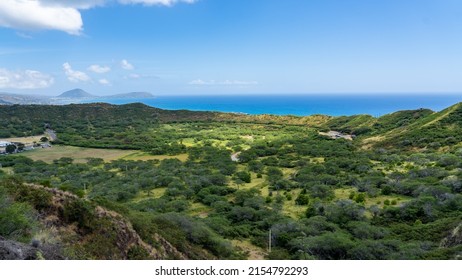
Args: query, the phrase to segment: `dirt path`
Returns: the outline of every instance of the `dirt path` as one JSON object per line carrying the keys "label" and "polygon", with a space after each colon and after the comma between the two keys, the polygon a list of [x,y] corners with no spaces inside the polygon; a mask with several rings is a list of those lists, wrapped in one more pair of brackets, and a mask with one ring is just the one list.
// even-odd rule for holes
{"label": "dirt path", "polygon": [[231,160],[234,162],[239,162],[239,156],[241,153],[242,152],[238,152],[231,155]]}
{"label": "dirt path", "polygon": [[55,141],[57,138],[56,132],[55,131],[50,129],[46,129],[46,134],[48,134],[50,138],[51,141]]}

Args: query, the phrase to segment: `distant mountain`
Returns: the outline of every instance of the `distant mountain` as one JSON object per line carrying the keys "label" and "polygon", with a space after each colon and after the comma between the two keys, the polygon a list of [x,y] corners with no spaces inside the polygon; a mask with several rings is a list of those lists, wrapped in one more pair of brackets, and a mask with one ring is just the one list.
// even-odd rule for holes
{"label": "distant mountain", "polygon": [[154,98],[154,95],[150,94],[152,93],[144,92],[129,92],[131,93],[114,94],[116,95],[104,96],[100,98],[120,99],[124,99],[137,98],[137,99],[144,98]]}
{"label": "distant mountain", "polygon": [[80,88],[76,88],[65,92],[59,95],[54,97],[48,96],[38,96],[18,94],[8,93],[4,93],[0,92],[0,105],[11,105],[15,104],[26,105],[32,105],[36,104],[43,105],[51,104],[58,105],[62,105],[72,103],[81,103],[79,101],[95,99],[93,100],[116,99],[139,99],[154,98],[153,94],[146,92],[136,92],[124,93],[112,95],[108,95],[104,96],[91,94]]}
{"label": "distant mountain", "polygon": [[81,89],[77,88],[72,90],[67,91],[56,97],[56,99],[70,99],[74,100],[85,99],[129,99],[134,98],[132,99],[149,98],[154,98],[154,97],[151,93],[145,92],[134,92],[126,93],[111,95],[104,96],[96,95],[91,94]]}
{"label": "distant mountain", "polygon": [[77,88],[77,89],[70,90],[65,92],[58,96],[57,97],[57,98],[64,99],[79,99],[96,98],[97,96],[91,94],[81,89]]}
{"label": "distant mountain", "polygon": [[1,99],[0,100],[0,105],[11,105],[12,103],[5,101]]}
{"label": "distant mountain", "polygon": [[0,104],[2,105],[23,104],[51,104],[49,97],[43,96],[37,96],[27,95],[8,93],[0,93]]}

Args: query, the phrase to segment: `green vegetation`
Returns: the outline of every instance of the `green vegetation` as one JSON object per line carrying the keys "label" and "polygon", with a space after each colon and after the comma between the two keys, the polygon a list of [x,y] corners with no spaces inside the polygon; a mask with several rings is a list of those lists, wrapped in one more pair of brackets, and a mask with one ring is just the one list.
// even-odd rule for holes
{"label": "green vegetation", "polygon": [[[461,106],[457,105],[439,113],[423,110],[397,112],[380,118],[361,116],[334,118],[315,116],[307,118],[239,115],[199,112],[165,111],[138,104],[119,106],[103,104],[62,106],[10,106],[0,111],[7,124],[2,131],[3,135],[18,136],[42,134],[45,127],[54,129],[58,137],[53,147],[0,157],[0,208],[0,235],[8,238],[27,241],[38,231],[48,228],[42,217],[53,204],[50,195],[31,186],[43,186],[76,196],[63,204],[57,216],[63,224],[75,226],[78,230],[72,234],[60,233],[66,255],[71,258],[125,258],[140,259],[153,258],[146,245],[160,252],[168,247],[171,252],[161,257],[201,259],[208,258],[233,259],[247,258],[290,259],[453,259],[462,253],[462,240],[451,236],[462,221],[462,157],[460,111]],[[130,224],[144,243],[133,244],[123,250],[116,246],[118,235],[112,231],[114,216]],[[335,140],[318,133],[329,129],[356,135],[353,141],[342,139]],[[9,187],[13,176],[26,182]],[[271,253],[266,252],[270,230],[273,248]],[[115,214],[101,215],[98,206]]]}
{"label": "green vegetation", "polygon": [[40,160],[49,163],[64,157],[71,158],[77,163],[85,163],[92,158],[99,158],[107,162],[120,159],[133,160],[154,160],[156,159],[160,160],[168,158],[177,158],[183,161],[187,159],[187,154],[171,156],[157,155],[153,155],[148,153],[135,150],[102,149],[98,148],[88,148],[69,146],[56,145],[51,148],[37,148],[33,150],[27,151],[21,154],[22,155],[34,160]]}

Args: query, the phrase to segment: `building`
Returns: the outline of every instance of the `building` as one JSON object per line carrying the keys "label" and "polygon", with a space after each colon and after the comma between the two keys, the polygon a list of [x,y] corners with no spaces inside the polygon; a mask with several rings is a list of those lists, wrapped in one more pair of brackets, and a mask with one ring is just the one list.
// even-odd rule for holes
{"label": "building", "polygon": [[13,143],[5,141],[0,141],[0,147],[5,147]]}

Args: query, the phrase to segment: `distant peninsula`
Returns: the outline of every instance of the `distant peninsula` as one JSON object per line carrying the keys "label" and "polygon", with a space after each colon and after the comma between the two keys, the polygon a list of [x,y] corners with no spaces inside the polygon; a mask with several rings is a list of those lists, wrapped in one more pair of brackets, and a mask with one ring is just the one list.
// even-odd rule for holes
{"label": "distant peninsula", "polygon": [[135,92],[123,93],[111,95],[98,95],[92,94],[80,88],[77,88],[64,92],[57,96],[37,96],[27,95],[8,93],[0,93],[0,105],[11,105],[16,104],[27,105],[36,104],[47,105],[45,104],[54,105],[60,105],[74,103],[78,103],[85,100],[89,100],[124,99],[140,99],[155,98],[155,96],[150,93],[146,92]]}
{"label": "distant peninsula", "polygon": [[85,91],[81,89],[78,88],[64,92],[55,98],[62,99],[73,99],[92,98],[96,98],[98,97]]}
{"label": "distant peninsula", "polygon": [[134,92],[124,93],[112,95],[100,96],[89,93],[79,88],[75,88],[77,89],[70,90],[63,93],[56,97],[54,98],[59,99],[119,99],[142,98],[155,98],[153,97],[155,96],[150,93],[146,92]]}

